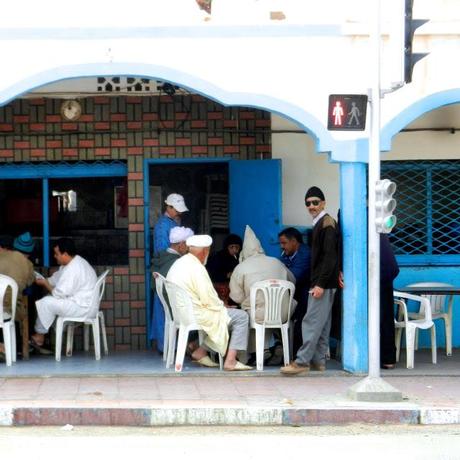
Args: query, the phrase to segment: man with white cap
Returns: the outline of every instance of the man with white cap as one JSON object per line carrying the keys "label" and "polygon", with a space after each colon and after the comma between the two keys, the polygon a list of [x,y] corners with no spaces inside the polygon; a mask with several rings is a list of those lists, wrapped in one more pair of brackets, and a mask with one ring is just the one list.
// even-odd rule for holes
{"label": "man with white cap", "polygon": [[[170,268],[176,260],[188,252],[188,248],[186,244],[187,238],[194,235],[193,229],[183,227],[175,227],[170,230],[169,237],[170,244],[168,248],[154,256],[152,260],[152,270],[166,277]],[[163,352],[165,318],[163,307],[159,298],[154,290],[153,305],[153,313],[152,317],[150,339],[156,340],[157,350]]]}
{"label": "man with white cap", "polygon": [[165,200],[166,208],[164,214],[159,219],[154,227],[153,244],[153,254],[155,255],[169,247],[169,234],[171,229],[177,226],[180,226],[181,222],[180,217],[182,213],[188,211],[183,196],[172,192]]}
{"label": "man with white cap", "polygon": [[[188,238],[186,242],[190,252],[174,262],[168,273],[167,279],[185,289],[190,295],[193,303],[195,316],[198,324],[202,327],[206,335],[204,342],[205,348],[201,346],[194,350],[192,354],[192,359],[204,366],[215,367],[215,365],[208,356],[206,348],[213,350],[225,357],[224,369],[228,371],[250,370],[252,368],[243,364],[236,359],[238,351],[246,351],[247,347],[249,319],[247,313],[241,310],[232,308],[227,309],[219,298],[214,288],[205,266],[213,239],[207,235],[195,235]],[[229,328],[232,332],[229,338]]]}

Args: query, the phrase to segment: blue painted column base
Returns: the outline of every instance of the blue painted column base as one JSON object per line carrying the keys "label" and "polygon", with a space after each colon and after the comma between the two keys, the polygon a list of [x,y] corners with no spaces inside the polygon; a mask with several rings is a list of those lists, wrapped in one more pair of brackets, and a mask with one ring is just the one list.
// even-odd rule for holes
{"label": "blue painted column base", "polygon": [[342,336],[342,363],[345,370],[355,373],[366,373],[368,368],[368,331],[367,278],[367,220],[366,201],[367,195],[366,172],[366,163],[351,163],[345,162],[340,164],[341,218],[343,242],[343,269],[345,281],[345,287],[343,291]]}

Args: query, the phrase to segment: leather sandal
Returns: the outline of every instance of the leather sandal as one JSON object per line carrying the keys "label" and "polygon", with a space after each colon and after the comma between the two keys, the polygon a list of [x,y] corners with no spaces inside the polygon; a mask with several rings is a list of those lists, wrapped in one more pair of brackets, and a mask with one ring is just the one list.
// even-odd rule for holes
{"label": "leather sandal", "polygon": [[39,345],[33,338],[30,338],[29,343],[30,346],[40,354],[43,355],[52,355],[53,353],[52,351],[48,349],[43,347],[43,345]]}

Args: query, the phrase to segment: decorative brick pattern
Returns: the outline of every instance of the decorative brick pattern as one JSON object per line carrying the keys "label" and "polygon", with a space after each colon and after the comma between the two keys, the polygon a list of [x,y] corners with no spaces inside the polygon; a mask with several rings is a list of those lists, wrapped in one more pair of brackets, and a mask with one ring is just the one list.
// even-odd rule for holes
{"label": "decorative brick pattern", "polygon": [[[110,349],[120,350],[143,349],[146,345],[145,275],[144,270],[143,159],[148,158],[185,158],[228,157],[240,159],[260,159],[271,158],[270,133],[270,114],[259,110],[244,108],[226,107],[198,95],[178,95],[173,97],[164,95],[155,97],[116,97],[98,96],[81,100],[82,116],[75,122],[65,122],[60,115],[61,99],[18,99],[0,108],[0,163],[9,162],[125,160],[128,167],[129,221],[129,265],[125,267],[95,267],[99,274],[106,268],[111,268],[111,274],[108,280],[103,305]],[[81,338],[77,337],[77,347]]]}

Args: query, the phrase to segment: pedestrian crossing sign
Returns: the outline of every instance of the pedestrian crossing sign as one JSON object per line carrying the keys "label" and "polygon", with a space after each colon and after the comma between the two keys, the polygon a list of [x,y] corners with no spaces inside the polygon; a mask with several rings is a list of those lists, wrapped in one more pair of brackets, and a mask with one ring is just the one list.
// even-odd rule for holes
{"label": "pedestrian crossing sign", "polygon": [[366,120],[366,114],[368,95],[352,95],[335,94],[329,95],[328,116],[328,130],[345,130],[358,131],[365,130]]}

